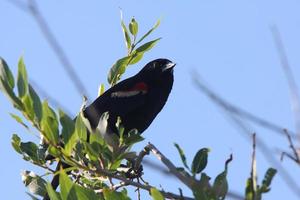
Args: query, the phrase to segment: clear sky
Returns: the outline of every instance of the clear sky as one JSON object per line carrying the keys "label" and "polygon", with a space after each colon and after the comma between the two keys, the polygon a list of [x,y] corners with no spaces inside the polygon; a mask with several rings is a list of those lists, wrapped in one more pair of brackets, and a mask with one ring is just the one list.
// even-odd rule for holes
{"label": "clear sky", "polygon": [[[115,60],[125,55],[126,51],[120,26],[119,6],[122,10],[127,23],[133,15],[140,24],[140,33],[147,31],[159,17],[162,21],[161,25],[153,35],[151,39],[158,37],[163,38],[153,50],[147,54],[139,65],[129,68],[125,76],[129,76],[137,72],[144,64],[153,59],[161,57],[169,58],[177,63],[173,90],[165,107],[148,130],[144,134],[147,140],[136,148],[142,148],[148,140],[153,143],[175,163],[181,165],[180,160],[173,143],[179,143],[185,151],[190,162],[198,149],[208,146],[211,150],[206,171],[212,178],[223,170],[225,161],[231,152],[235,158],[229,167],[228,178],[230,189],[243,195],[246,179],[250,173],[251,145],[228,120],[222,112],[194,86],[190,76],[195,69],[210,86],[227,100],[255,114],[284,127],[294,130],[293,115],[291,111],[288,87],[269,26],[276,24],[280,30],[290,63],[298,84],[300,86],[300,38],[300,15],[299,11],[300,1],[296,0],[277,1],[239,0],[215,1],[198,0],[192,1],[140,1],[136,0],[124,1],[55,1],[39,1],[39,6],[55,35],[63,47],[88,91],[91,100],[96,98],[99,84],[104,83],[108,86],[106,79],[108,70]],[[0,56],[5,59],[15,73],[18,57],[24,55],[29,77],[75,116],[80,107],[82,99],[69,79],[51,48],[45,40],[33,18],[25,12],[16,8],[6,0],[0,0]],[[11,199],[30,199],[25,193],[26,189],[21,182],[20,171],[26,169],[42,172],[26,162],[12,149],[10,142],[12,133],[18,133],[24,141],[36,139],[11,119],[8,113],[15,111],[4,96],[0,94],[0,147],[0,164],[1,177],[0,186],[1,196]],[[278,150],[289,150],[286,138],[252,124],[251,126],[270,148],[274,157],[279,161],[280,155]],[[278,174],[274,179],[271,192],[263,197],[268,200],[281,199],[299,199]],[[182,187],[181,183],[145,167],[145,179],[164,189],[176,192],[178,187]],[[258,174],[260,180],[268,167],[272,166],[258,150],[257,156]],[[300,174],[300,168],[287,159],[281,165],[298,181]],[[152,155],[151,160],[156,160]]]}

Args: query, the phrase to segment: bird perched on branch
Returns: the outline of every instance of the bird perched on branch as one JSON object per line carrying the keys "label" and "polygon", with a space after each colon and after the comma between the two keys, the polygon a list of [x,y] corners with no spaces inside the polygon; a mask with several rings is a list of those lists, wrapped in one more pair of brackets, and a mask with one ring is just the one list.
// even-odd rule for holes
{"label": "bird perched on branch", "polygon": [[[176,64],[167,59],[156,59],[145,65],[144,68],[135,75],[118,83],[110,88],[100,96],[90,105],[83,110],[83,115],[88,121],[92,130],[94,130],[98,127],[99,121],[102,115],[107,112],[109,115],[107,121],[108,134],[117,133],[116,123],[119,116],[123,127],[125,136],[131,129],[137,129],[139,133],[144,132],[162,109],[166,102],[171,91],[173,83],[173,69]],[[59,175],[55,175],[51,184],[55,190],[58,186]]]}

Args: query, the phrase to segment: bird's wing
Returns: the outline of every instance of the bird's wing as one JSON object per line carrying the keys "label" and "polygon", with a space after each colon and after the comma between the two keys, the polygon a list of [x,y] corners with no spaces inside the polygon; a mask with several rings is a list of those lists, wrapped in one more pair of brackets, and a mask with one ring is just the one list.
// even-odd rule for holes
{"label": "bird's wing", "polygon": [[96,127],[102,114],[105,112],[109,112],[109,115],[115,116],[120,116],[121,118],[127,114],[143,106],[146,101],[146,97],[148,93],[148,89],[147,85],[143,82],[134,82],[128,79],[121,82],[105,92],[104,94],[100,96],[89,106],[85,109],[84,114],[89,120],[92,128]]}

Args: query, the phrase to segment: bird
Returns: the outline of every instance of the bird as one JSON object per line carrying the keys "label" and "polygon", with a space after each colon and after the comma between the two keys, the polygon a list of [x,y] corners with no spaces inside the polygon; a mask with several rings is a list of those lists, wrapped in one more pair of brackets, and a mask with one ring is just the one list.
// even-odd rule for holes
{"label": "bird", "polygon": [[[119,134],[116,125],[118,118],[121,118],[121,123],[124,128],[124,135],[128,134],[132,129],[136,129],[141,134],[147,129],[164,106],[167,101],[173,85],[174,79],[173,70],[176,64],[168,59],[160,58],[152,61],[145,65],[136,75],[119,82],[111,87],[101,95],[92,103],[82,110],[83,117],[87,120],[91,130],[96,130],[102,117],[103,117],[104,113],[108,113],[107,124],[107,134]],[[54,190],[59,186],[59,174],[54,176],[51,184]],[[64,168],[69,166],[64,163],[59,164]],[[56,168],[59,169],[60,165]]]}

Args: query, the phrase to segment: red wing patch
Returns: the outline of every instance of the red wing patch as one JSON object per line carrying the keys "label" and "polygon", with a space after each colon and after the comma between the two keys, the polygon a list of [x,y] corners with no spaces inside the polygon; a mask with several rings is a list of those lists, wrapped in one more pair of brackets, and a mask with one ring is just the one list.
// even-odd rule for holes
{"label": "red wing patch", "polygon": [[122,91],[118,91],[111,94],[111,97],[129,97],[137,95],[141,93],[144,94],[146,94],[148,90],[148,88],[147,84],[143,82],[138,82],[140,83],[135,84],[133,87],[128,90]]}

